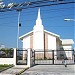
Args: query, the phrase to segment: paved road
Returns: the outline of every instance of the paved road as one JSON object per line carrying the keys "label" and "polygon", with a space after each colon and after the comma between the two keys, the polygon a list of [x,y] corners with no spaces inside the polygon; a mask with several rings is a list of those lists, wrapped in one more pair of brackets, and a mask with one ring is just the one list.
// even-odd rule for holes
{"label": "paved road", "polygon": [[37,65],[35,66],[30,68],[20,75],[75,75],[75,65],[69,65],[66,67],[63,65]]}

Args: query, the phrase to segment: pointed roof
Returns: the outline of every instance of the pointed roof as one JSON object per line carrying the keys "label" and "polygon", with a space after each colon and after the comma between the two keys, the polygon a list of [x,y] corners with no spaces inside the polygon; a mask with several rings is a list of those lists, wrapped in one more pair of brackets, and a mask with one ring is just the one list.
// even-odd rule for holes
{"label": "pointed roof", "polygon": [[[37,27],[43,26],[42,23],[40,12],[40,7],[38,10],[38,14],[36,22],[36,25],[34,27],[36,26]],[[23,40],[23,38],[30,35],[31,34],[33,34],[33,30],[19,37],[19,39]],[[54,33],[50,32],[46,30],[43,31],[47,33],[48,33],[48,34],[56,37],[60,37],[60,36]]]}
{"label": "pointed roof", "polygon": [[20,40],[23,40],[23,38],[33,33],[33,31],[31,31],[19,37]]}
{"label": "pointed roof", "polygon": [[38,14],[37,19],[41,19],[40,11],[40,7],[38,10]]}
{"label": "pointed roof", "polygon": [[[26,38],[24,37],[31,35],[29,34],[33,34],[33,31],[31,31],[19,37],[19,39],[23,40],[23,38]],[[46,30],[43,31],[47,33],[48,33],[48,34],[53,36],[56,37],[60,38],[60,36],[54,33],[50,32]]]}
{"label": "pointed roof", "polygon": [[40,7],[38,10],[38,14],[37,18],[36,23],[37,26],[42,25],[42,22],[40,12]]}

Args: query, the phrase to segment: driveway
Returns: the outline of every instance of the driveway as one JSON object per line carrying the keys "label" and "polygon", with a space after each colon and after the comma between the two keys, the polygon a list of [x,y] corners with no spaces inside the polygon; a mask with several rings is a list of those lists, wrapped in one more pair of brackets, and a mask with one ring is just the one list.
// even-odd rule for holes
{"label": "driveway", "polygon": [[66,67],[63,65],[38,65],[34,66],[30,68],[20,75],[75,75],[75,65],[69,65]]}
{"label": "driveway", "polygon": [[22,72],[28,68],[27,66],[24,66],[20,65],[22,66],[13,67],[1,72],[0,75],[16,75],[17,73],[17,75],[21,72]]}

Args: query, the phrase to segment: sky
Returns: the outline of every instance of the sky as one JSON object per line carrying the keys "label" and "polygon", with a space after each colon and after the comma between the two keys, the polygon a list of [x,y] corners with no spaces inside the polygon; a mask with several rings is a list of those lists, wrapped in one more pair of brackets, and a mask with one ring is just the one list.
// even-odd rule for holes
{"label": "sky", "polygon": [[[65,18],[75,19],[75,4],[66,4],[62,5],[50,6],[40,7],[41,12],[41,16],[44,28],[46,30],[54,33],[60,35],[60,38],[63,39],[73,39],[75,42],[75,33],[74,35],[75,31],[74,29],[75,27],[75,22],[73,21],[64,21]],[[7,12],[0,12],[0,45],[2,44],[6,46],[4,47],[11,48],[16,48],[17,46],[17,40],[18,24],[18,12],[14,11],[9,11]],[[38,10],[38,8],[28,8],[30,9],[25,9],[21,11],[20,19],[21,25],[19,32],[20,32],[19,35],[19,36],[23,35],[28,32],[32,30],[33,30],[33,28],[36,22]],[[4,0],[4,3],[7,4],[10,2],[14,2],[21,3],[26,1],[24,0]],[[22,48],[22,42],[23,41],[19,40],[19,48]],[[73,47],[75,47],[74,44]]]}

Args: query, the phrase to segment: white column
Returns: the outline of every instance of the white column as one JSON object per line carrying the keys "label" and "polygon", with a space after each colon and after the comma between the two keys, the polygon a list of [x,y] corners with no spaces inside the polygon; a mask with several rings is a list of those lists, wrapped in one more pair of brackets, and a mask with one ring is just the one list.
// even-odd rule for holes
{"label": "white column", "polygon": [[31,51],[32,50],[28,49],[28,53],[26,54],[28,54],[27,61],[27,66],[30,67],[31,65]]}
{"label": "white column", "polygon": [[14,58],[13,56],[14,60],[14,64],[16,67],[16,48],[14,48]]}

